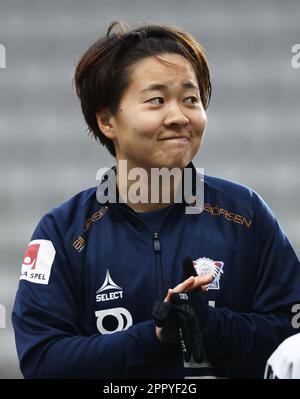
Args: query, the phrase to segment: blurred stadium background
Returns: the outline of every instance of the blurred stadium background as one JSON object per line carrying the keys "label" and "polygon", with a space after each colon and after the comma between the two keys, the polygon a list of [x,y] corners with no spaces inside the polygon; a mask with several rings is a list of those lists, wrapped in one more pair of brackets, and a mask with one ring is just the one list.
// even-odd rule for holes
{"label": "blurred stadium background", "polygon": [[292,45],[300,42],[299,14],[300,4],[298,0],[247,1],[223,0],[153,0],[149,1],[111,0],[68,0],[36,1],[0,0],[0,43],[4,44],[7,52],[6,69],[0,69],[0,169],[1,177],[0,226],[0,303],[6,307],[6,328],[0,328],[0,378],[22,378],[18,365],[10,316],[18,281],[23,252],[37,223],[44,213],[85,188],[96,185],[95,175],[98,168],[112,165],[114,161],[103,148],[87,136],[78,101],[73,92],[71,81],[74,67],[83,51],[99,36],[104,33],[112,20],[121,19],[130,24],[150,20],[174,24],[192,33],[206,48],[211,67],[213,92],[208,114],[209,123],[203,148],[195,162],[197,166],[204,167],[207,174],[216,175],[248,185],[261,194],[273,210],[299,256],[300,252],[300,187],[299,183],[300,69],[292,69]]}

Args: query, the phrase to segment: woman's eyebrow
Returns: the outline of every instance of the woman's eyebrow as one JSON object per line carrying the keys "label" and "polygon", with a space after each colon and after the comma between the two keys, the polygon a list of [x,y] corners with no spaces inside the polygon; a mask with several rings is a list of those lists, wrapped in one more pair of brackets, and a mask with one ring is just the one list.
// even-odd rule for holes
{"label": "woman's eyebrow", "polygon": [[189,89],[194,89],[198,91],[199,91],[199,87],[193,83],[191,82],[184,82],[180,85],[184,88]]}
{"label": "woman's eyebrow", "polygon": [[[153,84],[142,90],[141,89],[141,93],[152,91],[166,91],[168,90],[168,86],[164,84],[155,83]],[[199,91],[199,89],[194,83],[190,82],[182,82],[181,85],[183,88],[188,89],[194,89],[198,91]]]}

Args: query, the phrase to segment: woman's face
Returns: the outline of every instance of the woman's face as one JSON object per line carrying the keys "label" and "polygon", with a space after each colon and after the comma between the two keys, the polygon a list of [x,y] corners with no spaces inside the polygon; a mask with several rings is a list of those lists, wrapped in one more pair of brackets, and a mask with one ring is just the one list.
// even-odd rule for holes
{"label": "woman's face", "polygon": [[[182,169],[194,158],[201,144],[207,121],[206,114],[201,101],[196,75],[190,61],[178,54],[165,53],[158,57],[176,65],[167,65],[160,62],[154,57],[148,57],[134,64],[131,69],[130,82],[129,86],[122,96],[118,112],[114,116],[110,115],[108,124],[104,126],[100,122],[99,127],[114,142],[117,160],[127,160],[129,169],[136,167],[142,167],[146,169],[167,167],[168,168],[178,167]],[[98,124],[100,119],[98,114]]]}

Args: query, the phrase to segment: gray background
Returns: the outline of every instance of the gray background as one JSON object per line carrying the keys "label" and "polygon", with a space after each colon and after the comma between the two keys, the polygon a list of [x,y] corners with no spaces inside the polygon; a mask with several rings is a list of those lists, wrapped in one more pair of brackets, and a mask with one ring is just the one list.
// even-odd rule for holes
{"label": "gray background", "polygon": [[0,42],[7,48],[7,69],[0,69],[0,119],[1,161],[0,244],[1,249],[0,272],[0,303],[6,306],[6,329],[0,329],[0,378],[20,378],[10,319],[10,315],[17,285],[23,253],[34,228],[43,214],[81,190],[96,184],[95,176],[98,168],[112,165],[114,161],[97,143],[87,136],[78,101],[74,95],[71,83],[74,67],[83,51],[99,36],[105,32],[110,21],[121,18],[129,24],[149,20],[172,23],[192,33],[206,48],[212,71],[213,94],[208,113],[209,122],[203,147],[195,163],[209,174],[223,177],[248,185],[260,193],[274,211],[299,256],[300,252],[300,237],[298,232],[300,223],[299,151],[300,69],[292,69],[291,62],[293,44],[300,43],[300,2],[296,0],[256,1],[195,0],[175,1],[166,0],[128,1],[80,0],[68,1],[0,0]]}

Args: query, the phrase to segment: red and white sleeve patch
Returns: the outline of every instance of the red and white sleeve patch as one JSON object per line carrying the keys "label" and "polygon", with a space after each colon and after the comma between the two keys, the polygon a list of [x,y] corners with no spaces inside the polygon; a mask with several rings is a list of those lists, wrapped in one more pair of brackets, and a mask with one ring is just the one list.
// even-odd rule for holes
{"label": "red and white sleeve patch", "polygon": [[48,284],[52,267],[56,252],[54,247],[51,241],[42,239],[34,240],[30,242],[26,251],[24,255],[23,260],[21,274],[20,279],[26,280],[34,283],[43,284]]}

